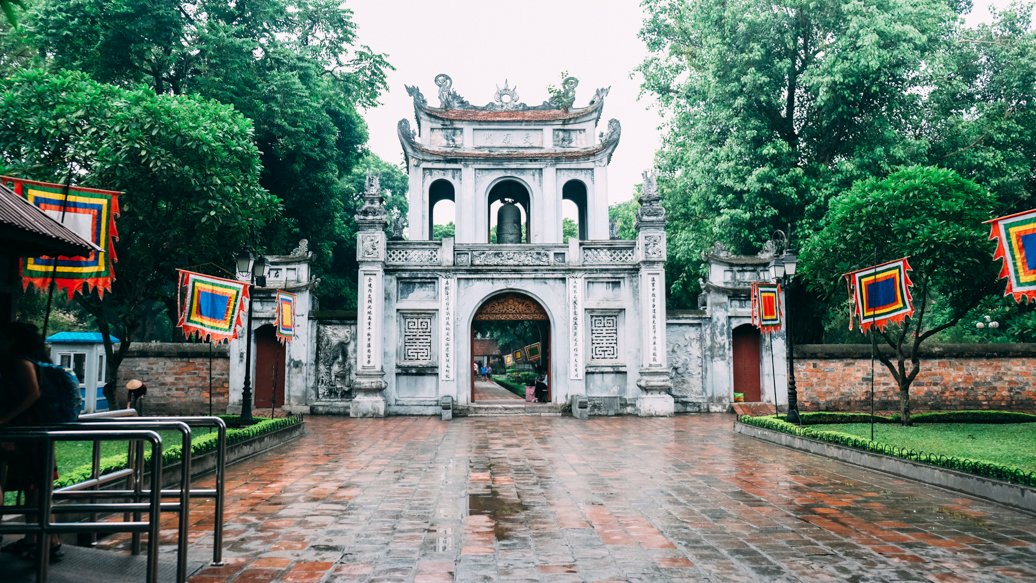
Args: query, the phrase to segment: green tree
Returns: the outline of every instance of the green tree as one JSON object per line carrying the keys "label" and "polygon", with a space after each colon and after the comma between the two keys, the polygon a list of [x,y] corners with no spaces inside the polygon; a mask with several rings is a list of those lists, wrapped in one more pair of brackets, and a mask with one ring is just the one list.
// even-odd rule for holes
{"label": "green tree", "polygon": [[293,248],[300,238],[307,238],[314,253],[314,271],[320,276],[332,271],[354,250],[342,245],[341,234],[352,221],[350,194],[346,188],[349,171],[363,158],[367,131],[358,109],[372,106],[386,86],[385,73],[390,67],[382,55],[356,43],[356,27],[351,12],[338,0],[255,0],[241,3],[216,0],[41,0],[24,18],[28,41],[43,56],[46,67],[82,70],[98,81],[130,86],[144,83],[158,94],[196,94],[231,105],[254,123],[254,140],[261,154],[261,185],[283,201],[283,214],[265,226],[248,245],[284,250]]}
{"label": "green tree", "polygon": [[399,233],[406,227],[408,179],[401,166],[388,163],[372,153],[367,153],[350,171],[344,178],[342,188],[343,204],[343,220],[336,227],[334,237],[333,262],[322,278],[318,293],[322,309],[355,309],[357,304],[357,280],[358,266],[355,249],[357,229],[353,218],[362,204],[362,198],[367,172],[378,174],[385,201],[386,212],[390,221],[389,227],[390,235],[394,236],[393,231]]}
{"label": "green tree", "polygon": [[234,253],[246,244],[252,232],[274,218],[280,208],[276,199],[259,185],[260,162],[250,122],[232,108],[207,99],[155,94],[146,88],[124,89],[94,81],[81,73],[28,70],[0,80],[0,148],[3,173],[60,183],[72,167],[77,184],[124,191],[120,199],[122,214],[116,222],[120,236],[114,247],[118,258],[112,290],[101,299],[93,295],[80,296],[80,302],[96,319],[101,332],[123,340],[116,355],[107,341],[109,379],[114,379],[124,354],[139,336],[143,318],[161,304],[172,315],[176,305],[176,268],[207,264],[232,265]]}
{"label": "green tree", "polygon": [[563,243],[567,243],[571,239],[578,239],[578,224],[573,220],[567,217],[562,220]]}
{"label": "green tree", "polygon": [[639,209],[639,193],[637,198],[612,205],[608,208],[609,222],[614,231],[614,238],[622,240],[635,240],[637,236],[636,226],[637,218],[637,213]]}
{"label": "green tree", "polygon": [[455,224],[451,222],[443,225],[433,225],[433,240],[439,240],[450,237],[455,237]]}
{"label": "green tree", "polygon": [[877,357],[893,376],[898,387],[903,424],[910,424],[909,388],[921,369],[920,349],[923,342],[955,325],[996,288],[998,268],[992,261],[986,221],[993,217],[994,197],[982,187],[950,170],[931,167],[913,166],[896,171],[884,179],[869,179],[857,182],[851,189],[833,198],[819,232],[808,241],[802,251],[803,274],[816,290],[833,298],[844,297],[845,284],[840,274],[907,256],[913,270],[909,273],[915,312],[902,324],[875,331],[870,339],[876,347],[879,338],[892,352],[877,351]]}
{"label": "green tree", "polygon": [[862,177],[885,175],[891,168],[914,160],[923,149],[913,130],[919,126],[920,103],[931,78],[923,65],[937,54],[954,25],[956,16],[944,0],[881,0],[869,3],[741,0],[664,0],[643,3],[647,16],[641,35],[651,55],[640,65],[644,91],[657,97],[666,115],[667,134],[658,157],[660,193],[668,212],[668,278],[671,283],[671,306],[693,306],[702,265],[700,253],[718,240],[737,253],[755,253],[776,228],[807,233],[824,213],[828,199]]}

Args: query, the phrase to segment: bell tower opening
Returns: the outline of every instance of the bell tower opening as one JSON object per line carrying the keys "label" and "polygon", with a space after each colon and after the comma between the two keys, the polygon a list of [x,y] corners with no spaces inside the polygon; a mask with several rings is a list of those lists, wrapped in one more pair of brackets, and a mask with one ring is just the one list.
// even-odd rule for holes
{"label": "bell tower opening", "polygon": [[429,186],[429,194],[428,231],[430,241],[454,236],[455,230],[455,190],[452,183],[444,179],[437,179]]}
{"label": "bell tower opening", "polygon": [[489,226],[487,242],[501,244],[517,244],[530,242],[531,224],[530,218],[531,212],[531,199],[528,189],[517,180],[509,179],[498,182],[488,192],[488,203],[489,215],[487,223]]}
{"label": "bell tower opening", "polygon": [[568,236],[565,220],[575,222],[575,234],[579,240],[584,241],[588,239],[587,222],[588,218],[587,203],[587,187],[581,180],[570,180],[562,186],[563,210],[563,219],[562,231],[564,235],[563,240],[567,242]]}

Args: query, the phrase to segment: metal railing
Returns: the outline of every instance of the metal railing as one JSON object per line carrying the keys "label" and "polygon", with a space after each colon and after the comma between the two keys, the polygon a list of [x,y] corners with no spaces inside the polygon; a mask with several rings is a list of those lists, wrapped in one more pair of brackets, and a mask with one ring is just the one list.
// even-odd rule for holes
{"label": "metal railing", "polygon": [[152,476],[160,476],[162,472],[162,440],[157,432],[147,429],[90,429],[76,428],[76,424],[69,424],[67,429],[17,427],[0,430],[0,442],[31,442],[43,444],[43,458],[36,481],[40,486],[34,505],[0,506],[0,515],[13,514],[25,514],[25,523],[0,522],[0,534],[23,534],[36,536],[37,579],[38,583],[46,583],[48,576],[50,534],[93,532],[116,533],[125,532],[138,533],[147,532],[149,541],[155,541],[147,546],[146,581],[156,583],[158,558],[159,518],[161,507],[161,490],[153,489],[147,494],[148,502],[112,503],[103,504],[104,511],[119,512],[148,512],[147,521],[97,522],[59,522],[50,518],[52,514],[61,514],[85,511],[90,512],[103,510],[97,505],[53,504],[54,443],[58,441],[120,441],[127,440],[151,443],[150,471]]}
{"label": "metal railing", "polygon": [[[176,512],[178,517],[176,563],[176,582],[186,582],[190,499],[195,498],[210,498],[214,499],[213,565],[222,565],[222,552],[227,426],[219,417],[137,417],[135,410],[129,409],[80,416],[80,422],[48,427],[23,427],[0,430],[0,442],[9,436],[18,441],[42,440],[50,458],[48,468],[53,469],[53,444],[55,440],[93,442],[92,465],[89,479],[54,490],[50,472],[39,481],[47,486],[40,496],[46,500],[48,513],[89,515],[89,521],[61,523],[59,530],[45,520],[37,527],[6,523],[0,524],[0,532],[34,533],[44,527],[53,533],[107,533],[128,532],[132,535],[131,554],[141,553],[141,532],[148,532],[147,580],[152,582],[157,574],[158,533],[161,512]],[[192,428],[207,427],[217,430],[215,487],[210,489],[191,489],[192,447]],[[161,438],[157,431],[178,431],[181,437],[181,451],[179,488],[163,489]],[[100,451],[101,441],[129,440],[127,467],[102,474]],[[151,435],[158,437],[158,447],[152,444],[150,466],[150,481],[146,484],[144,445]],[[39,510],[28,506],[0,507],[0,514],[34,514]],[[45,583],[48,553],[39,553],[38,580]],[[124,512],[122,522],[99,522],[96,515]],[[157,508],[141,502],[158,498]],[[148,512],[147,522],[142,522],[143,512]],[[169,498],[175,498],[176,502],[162,502]],[[39,548],[45,548],[44,542],[37,542]],[[148,525],[147,529],[139,528],[140,523]],[[113,499],[127,502],[106,502]]]}

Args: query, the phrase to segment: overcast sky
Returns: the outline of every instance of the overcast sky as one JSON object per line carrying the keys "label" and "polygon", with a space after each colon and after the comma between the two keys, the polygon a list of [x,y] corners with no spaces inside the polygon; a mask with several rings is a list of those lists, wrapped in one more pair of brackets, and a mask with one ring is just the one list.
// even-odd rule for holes
{"label": "overcast sky", "polygon": [[[346,3],[354,11],[360,42],[387,56],[396,70],[388,73],[389,92],[382,97],[382,105],[366,113],[372,151],[393,164],[402,162],[402,151],[396,135],[396,123],[403,118],[414,118],[411,101],[403,85],[418,85],[433,106],[438,104],[434,75],[444,72],[452,77],[454,89],[476,106],[491,102],[497,89],[509,81],[525,104],[538,105],[547,99],[546,86],[560,83],[562,71],[580,79],[575,105],[585,106],[596,88],[611,86],[601,121],[602,130],[607,119],[616,118],[622,123],[622,137],[609,168],[609,199],[613,203],[629,199],[642,171],[650,167],[659,144],[659,115],[649,97],[639,98],[639,78],[632,73],[647,53],[637,35],[643,19],[639,3],[633,0],[523,0],[515,3],[486,0],[357,0]],[[1007,6],[1007,0],[977,0],[969,21],[988,20],[988,6]]]}

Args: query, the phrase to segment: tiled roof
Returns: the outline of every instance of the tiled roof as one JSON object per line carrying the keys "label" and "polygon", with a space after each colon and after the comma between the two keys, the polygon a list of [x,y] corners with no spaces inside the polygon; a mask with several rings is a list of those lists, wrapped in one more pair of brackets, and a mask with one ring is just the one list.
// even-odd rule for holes
{"label": "tiled roof", "polygon": [[[53,344],[59,343],[62,344],[99,344],[103,342],[102,334],[99,332],[61,332],[48,336],[47,342]],[[111,337],[112,343],[120,343],[119,339],[113,336]]]}
{"label": "tiled roof", "polygon": [[581,117],[598,108],[593,107],[573,109],[567,111],[559,109],[496,110],[470,109],[449,109],[425,108],[424,111],[429,115],[441,119],[456,121],[494,121],[511,122],[534,121],[561,121]]}
{"label": "tiled roof", "polygon": [[17,256],[33,256],[50,254],[81,255],[91,252],[93,246],[5,186],[0,185],[0,247]]}

